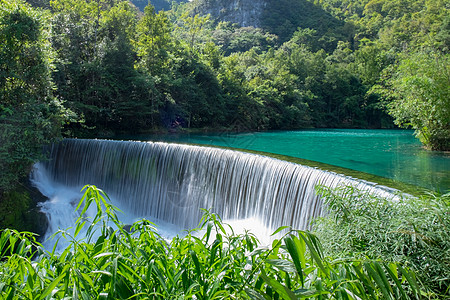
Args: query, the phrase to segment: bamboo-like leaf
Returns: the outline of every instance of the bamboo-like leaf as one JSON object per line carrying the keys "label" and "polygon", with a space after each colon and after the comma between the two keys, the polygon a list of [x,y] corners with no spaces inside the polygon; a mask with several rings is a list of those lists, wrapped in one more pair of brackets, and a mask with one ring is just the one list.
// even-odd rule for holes
{"label": "bamboo-like leaf", "polygon": [[381,290],[382,294],[384,295],[384,299],[393,299],[391,293],[389,293],[389,287],[386,286],[384,281],[381,277],[379,273],[373,266],[373,264],[369,263],[365,263],[364,266],[366,270],[377,285]]}
{"label": "bamboo-like leaf", "polygon": [[28,276],[27,280],[27,284],[29,291],[32,291],[34,286],[35,279],[37,279],[36,273],[32,265],[27,261],[25,261],[25,265],[28,271],[27,277]]}
{"label": "bamboo-like leaf", "polygon": [[26,246],[27,240],[23,238],[20,242],[15,252],[19,255],[24,255]]}
{"label": "bamboo-like leaf", "polygon": [[301,264],[302,268],[305,268],[306,266],[306,260],[305,256],[306,250],[306,245],[303,239],[300,239],[296,236],[292,235],[292,238],[296,247],[298,251],[299,257]]}
{"label": "bamboo-like leaf", "polygon": [[291,262],[287,260],[281,259],[267,259],[265,262],[277,268],[282,271],[287,272],[296,272],[296,266]]}
{"label": "bamboo-like leaf", "polygon": [[308,247],[311,256],[325,275],[328,276],[327,268],[325,266],[323,262],[319,251],[318,250],[316,241],[313,240],[314,236],[308,233],[304,232],[299,232],[299,235],[304,241]]}
{"label": "bamboo-like leaf", "polygon": [[118,254],[115,252],[103,252],[105,253],[101,253],[93,257],[93,259],[97,259],[103,257],[105,257],[114,256]]}
{"label": "bamboo-like leaf", "polygon": [[253,256],[261,254],[267,252],[269,249],[269,247],[265,246],[262,246],[258,247],[249,254],[249,256]]}
{"label": "bamboo-like leaf", "polygon": [[287,229],[289,228],[290,230],[291,226],[282,226],[280,227],[274,231],[271,235],[272,236],[276,235],[277,234],[283,230]]}
{"label": "bamboo-like leaf", "polygon": [[10,292],[8,294],[7,298],[4,300],[12,300],[14,298],[15,294],[15,289],[13,288],[11,288]]}
{"label": "bamboo-like leaf", "polygon": [[352,299],[358,300],[362,300],[363,299],[359,297],[351,291],[347,289],[344,289],[345,291],[351,298]]}
{"label": "bamboo-like leaf", "polygon": [[403,276],[405,277],[409,284],[413,292],[416,299],[419,299],[420,289],[417,284],[417,282],[415,278],[414,273],[410,272],[406,269],[403,268],[399,265],[398,267],[402,275]]}
{"label": "bamboo-like leaf", "polygon": [[211,249],[209,253],[210,259],[210,260],[209,264],[210,268],[214,265],[216,259],[216,255],[218,247],[220,246],[222,242],[216,239],[211,246]]}
{"label": "bamboo-like leaf", "polygon": [[[137,280],[141,281],[140,278],[141,278],[137,272],[132,268],[123,262],[124,261],[119,260],[118,262],[119,266],[120,274],[125,277],[127,277],[128,280],[132,281]],[[146,284],[143,282],[142,282],[142,283]]]}
{"label": "bamboo-like leaf", "polygon": [[401,295],[401,299],[408,299],[403,287],[402,287],[401,283],[398,279],[398,275],[397,268],[395,265],[396,264],[389,264],[387,267],[385,264],[385,268],[390,276],[390,277],[394,282],[396,285],[398,290]]}
{"label": "bamboo-like leaf", "polygon": [[87,194],[89,187],[89,185],[85,185],[81,190],[82,193],[85,189],[85,193],[84,191],[83,195],[78,203],[77,207],[75,208],[76,212],[81,206],[86,199],[87,198]]}
{"label": "bamboo-like leaf", "polygon": [[362,264],[358,262],[358,264],[353,264],[353,269],[356,273],[359,280],[363,282],[366,287],[369,291],[371,295],[371,296],[375,298],[375,294],[374,293],[375,287],[372,280],[371,280],[370,276],[366,275],[363,271],[363,266]]}
{"label": "bamboo-like leaf", "polygon": [[112,264],[112,275],[110,287],[110,293],[111,295],[115,295],[116,291],[116,286],[118,282],[117,276],[118,256],[114,257]]}
{"label": "bamboo-like leaf", "polygon": [[[87,283],[89,286],[89,288],[94,288],[94,282],[92,280],[87,274],[83,273],[82,273],[77,270],[78,279],[79,278],[84,282],[82,283]],[[87,287],[84,288],[87,289]]]}
{"label": "bamboo-like leaf", "polygon": [[384,284],[384,285],[389,292],[393,295],[393,291],[391,286],[382,267],[381,266],[378,262],[373,262],[375,269],[379,275],[382,280]]}
{"label": "bamboo-like leaf", "polygon": [[78,237],[77,236],[82,228],[83,228],[86,222],[87,221],[82,221],[84,222],[79,222],[77,223],[74,235],[74,237]]}
{"label": "bamboo-like leaf", "polygon": [[155,265],[154,268],[154,272],[156,275],[156,279],[159,281],[165,292],[166,293],[168,293],[167,287],[164,276],[159,267],[157,266],[159,265]]}
{"label": "bamboo-like leaf", "polygon": [[192,259],[194,263],[196,272],[198,277],[201,283],[202,276],[202,273],[199,261],[197,256],[195,252],[191,250],[189,252]]}
{"label": "bamboo-like leaf", "polygon": [[74,300],[78,300],[78,291],[75,281],[73,287],[72,299]]}
{"label": "bamboo-like leaf", "polygon": [[315,298],[318,296],[329,294],[331,293],[327,291],[320,291],[312,289],[300,289],[295,291],[294,292],[294,293],[297,297],[301,299],[304,298]]}
{"label": "bamboo-like leaf", "polygon": [[134,293],[132,289],[129,284],[133,282],[133,281],[124,280],[120,279],[118,283],[116,283],[116,290],[120,299],[130,299],[131,295],[132,297]]}
{"label": "bamboo-like leaf", "polygon": [[301,261],[300,256],[302,256],[305,254],[301,253],[300,254],[300,249],[298,249],[291,236],[288,236],[284,239],[286,247],[292,259],[298,275],[299,275],[302,288],[304,285],[304,281],[303,270]]}
{"label": "bamboo-like leaf", "polygon": [[206,237],[206,243],[208,243],[211,233],[212,227],[213,229],[213,224],[212,222],[208,222],[207,224]]}
{"label": "bamboo-like leaf", "polygon": [[398,279],[398,275],[397,264],[393,263],[390,263],[386,265],[385,264],[385,268],[389,268],[389,269],[394,276]]}
{"label": "bamboo-like leaf", "polygon": [[266,296],[268,295],[263,295],[259,292],[253,289],[247,288],[244,289],[246,293],[250,298],[250,299],[255,300],[270,300],[270,297]]}
{"label": "bamboo-like leaf", "polygon": [[5,245],[7,245],[11,235],[11,231],[8,229],[6,229],[2,231],[0,238],[0,254],[1,254],[0,258],[3,258],[7,252],[9,248],[9,245],[5,250]]}
{"label": "bamboo-like leaf", "polygon": [[39,299],[43,299],[50,295],[55,288],[64,277],[66,275],[65,273],[70,266],[71,265],[66,265],[63,269],[60,275],[49,284],[43,291],[39,298]]}
{"label": "bamboo-like leaf", "polygon": [[[354,280],[348,283],[349,286],[352,287],[352,291],[350,291],[354,296],[353,297],[353,298],[358,297],[358,299],[366,300],[373,299],[368,297],[369,296],[366,291],[363,285],[360,281]],[[347,291],[349,291],[348,288],[344,289]],[[359,297],[355,294],[356,292],[359,296]],[[359,298],[360,297],[362,298]]]}
{"label": "bamboo-like leaf", "polygon": [[297,299],[296,295],[289,289],[274,279],[268,277],[263,271],[260,275],[266,283],[276,291],[283,299],[288,300],[292,300]]}
{"label": "bamboo-like leaf", "polygon": [[95,270],[90,272],[93,274],[100,274],[105,275],[109,277],[111,277],[114,275],[110,272],[105,270]]}

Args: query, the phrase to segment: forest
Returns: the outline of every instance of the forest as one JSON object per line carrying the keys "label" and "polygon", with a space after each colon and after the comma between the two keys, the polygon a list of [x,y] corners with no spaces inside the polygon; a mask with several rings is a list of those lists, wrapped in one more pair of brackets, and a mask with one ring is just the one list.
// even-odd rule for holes
{"label": "forest", "polygon": [[[448,0],[271,0],[262,13],[260,27],[243,27],[201,13],[201,8],[214,0],[164,1],[78,0],[0,0],[0,230],[0,295],[8,299],[33,298],[109,299],[172,298],[212,299],[216,298],[289,299],[316,297],[346,299],[437,299],[449,296],[448,257],[449,196],[427,196],[396,202],[342,190],[320,190],[330,208],[330,217],[317,220],[316,233],[324,244],[324,249],[314,234],[292,229],[268,248],[261,248],[254,235],[228,235],[219,216],[206,212],[200,227],[207,230],[203,238],[189,234],[168,242],[153,231],[153,225],[144,220],[132,225],[138,235],[131,235],[123,229],[105,193],[95,187],[88,187],[80,203],[104,205],[107,211],[99,210],[89,230],[97,226],[102,235],[79,243],[75,241],[61,254],[45,253],[33,235],[3,228],[32,231],[44,220],[36,211],[33,193],[26,181],[33,164],[45,158],[43,147],[66,137],[113,137],[118,134],[168,132],[220,131],[238,132],[314,128],[411,128],[427,150],[450,151],[450,20]],[[78,233],[86,224],[81,217],[75,225]],[[116,231],[104,223],[106,219],[119,227]],[[136,245],[147,251],[137,251],[129,245]],[[213,241],[211,233],[213,227],[218,233]],[[30,260],[40,256],[39,264]]]}
{"label": "forest", "polygon": [[[128,1],[57,0],[32,2],[33,6],[18,0],[2,0],[0,14],[0,71],[0,138],[1,190],[6,190],[29,171],[30,164],[40,158],[42,146],[62,136],[111,137],[118,133],[196,130],[241,131],[312,128],[390,128],[396,126],[413,128],[426,147],[435,150],[448,150],[450,134],[449,59],[450,27],[447,1],[442,0],[350,1],[279,1],[263,14],[262,28],[242,27],[193,13],[199,1],[175,3],[169,11],[162,4],[158,13],[151,4],[142,11]],[[303,12],[300,19],[288,11]]]}

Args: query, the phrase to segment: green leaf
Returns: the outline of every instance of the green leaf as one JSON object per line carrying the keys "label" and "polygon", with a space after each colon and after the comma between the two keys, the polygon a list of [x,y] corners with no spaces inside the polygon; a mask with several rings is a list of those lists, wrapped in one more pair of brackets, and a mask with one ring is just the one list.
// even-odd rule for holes
{"label": "green leaf", "polygon": [[103,257],[106,257],[118,255],[118,253],[114,252],[105,252],[94,256],[93,258],[96,259]]}
{"label": "green leaf", "polygon": [[287,272],[296,272],[296,268],[294,264],[291,262],[287,260],[281,259],[267,259],[265,262],[277,268],[282,271]]}
{"label": "green leaf", "polygon": [[282,226],[280,227],[274,231],[271,235],[272,236],[276,235],[277,233],[281,232],[281,231],[289,228],[290,230],[291,226]]}
{"label": "green leaf", "polygon": [[112,277],[112,273],[108,272],[110,271],[100,270],[95,270],[90,272],[93,274],[100,274],[105,275],[109,277]]}
{"label": "green leaf", "polygon": [[211,231],[213,227],[213,223],[212,222],[208,222],[207,224],[206,237],[206,243],[208,243],[210,237]]}
{"label": "green leaf", "polygon": [[304,257],[304,253],[300,252],[303,250],[297,248],[297,247],[292,238],[292,236],[288,236],[284,238],[284,240],[285,244],[288,251],[291,256],[292,259],[296,270],[300,278],[301,285],[304,286],[304,281],[303,270],[301,261],[300,257]]}
{"label": "green leaf", "polygon": [[263,296],[260,292],[253,289],[247,288],[244,289],[246,293],[250,298],[250,299],[255,300],[266,300],[271,299],[266,295],[265,295],[266,297]]}
{"label": "green leaf", "polygon": [[276,291],[283,299],[288,300],[292,300],[297,299],[296,295],[289,289],[274,279],[268,277],[263,271],[260,275],[266,283]]}
{"label": "green leaf", "polygon": [[386,266],[385,264],[385,268],[390,276],[390,277],[394,282],[396,285],[398,290],[401,295],[402,299],[408,299],[408,298],[401,283],[398,279],[398,276],[397,267],[395,264],[391,263]]}
{"label": "green leaf", "polygon": [[315,298],[318,296],[322,295],[331,294],[327,291],[320,291],[312,289],[301,289],[294,291],[294,293],[298,298]]}
{"label": "green leaf", "polygon": [[313,259],[315,260],[317,264],[324,274],[324,275],[328,276],[327,268],[325,267],[324,262],[320,254],[318,242],[315,237],[311,234],[307,232],[299,232],[300,237],[304,240],[307,246]]}
{"label": "green leaf", "polygon": [[202,273],[199,261],[197,256],[195,252],[191,250],[189,252],[192,259],[194,263],[196,272],[197,273],[197,277],[201,283],[202,281]]}
{"label": "green leaf", "polygon": [[87,221],[82,221],[84,222],[79,222],[77,223],[74,235],[74,237],[78,237],[77,236],[82,228],[83,228],[86,222]]}
{"label": "green leaf", "polygon": [[403,268],[399,265],[398,267],[403,277],[404,276],[406,278],[409,284],[412,289],[414,295],[416,299],[419,299],[420,290],[417,284],[414,273],[409,271],[410,270],[406,269]]}
{"label": "green leaf", "polygon": [[65,276],[66,271],[69,269],[70,265],[66,265],[63,269],[60,275],[49,284],[44,290],[40,296],[39,300],[40,299],[43,299],[47,297],[48,295],[52,293],[52,292],[59,283]]}
{"label": "green leaf", "polygon": [[249,254],[249,256],[252,256],[259,255],[268,251],[269,249],[269,247],[267,246],[262,246],[258,247]]}
{"label": "green leaf", "polygon": [[390,286],[386,286],[385,282],[382,278],[379,272],[376,268],[377,267],[374,268],[372,263],[364,263],[364,266],[366,270],[370,275],[380,289],[384,296],[384,299],[393,299],[391,293],[389,292]]}

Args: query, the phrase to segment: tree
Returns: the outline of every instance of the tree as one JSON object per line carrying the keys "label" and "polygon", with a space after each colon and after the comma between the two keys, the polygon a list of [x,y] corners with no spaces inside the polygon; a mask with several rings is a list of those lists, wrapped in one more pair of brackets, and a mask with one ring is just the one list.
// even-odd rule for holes
{"label": "tree", "polygon": [[388,111],[394,118],[395,123],[402,127],[412,127],[415,131],[417,136],[425,146],[433,150],[442,150],[446,151],[450,150],[450,55],[430,50],[428,51],[424,50],[409,54],[403,56],[399,65],[392,77],[387,80],[385,87],[376,89],[392,100],[387,105]]}
{"label": "tree", "polygon": [[157,14],[152,4],[145,7],[144,15],[137,25],[137,53],[140,58],[141,66],[153,75],[159,75],[163,73],[163,68],[167,67],[169,59],[169,53],[172,47],[171,25],[164,11],[162,11]]}
{"label": "tree", "polygon": [[87,0],[74,0],[60,1],[54,0],[52,4],[54,9],[52,43],[58,52],[57,67],[54,77],[58,87],[57,91],[60,97],[66,99],[68,104],[84,118],[84,123],[71,126],[75,134],[85,133],[89,135],[96,134],[110,135],[116,132],[136,129],[145,130],[155,126],[157,117],[160,96],[155,87],[155,81],[151,75],[143,73],[143,69],[134,68],[138,51],[133,44],[136,39],[138,19],[137,13],[133,7],[126,1],[99,2]]}
{"label": "tree", "polygon": [[[68,106],[80,116],[88,127],[106,125],[105,120],[110,113],[110,109],[103,109],[108,106],[103,104],[101,82],[102,78],[99,56],[102,52],[98,50],[102,44],[100,40],[100,22],[102,5],[100,1],[82,0],[53,0],[51,4],[53,14],[51,20],[52,24],[51,44],[57,54],[55,61],[56,71],[52,74],[57,87],[56,92],[58,97],[65,100]],[[71,126],[77,128],[81,123]]]}
{"label": "tree", "polygon": [[104,106],[110,110],[109,123],[108,127],[113,130],[120,131],[134,130],[138,129],[143,130],[155,126],[155,115],[158,113],[159,101],[160,96],[155,87],[155,82],[151,76],[140,71],[135,68],[136,53],[131,41],[135,38],[136,31],[137,17],[135,11],[127,1],[117,2],[110,10],[105,11],[102,15],[100,32],[102,41],[100,49],[103,54],[99,57],[101,64],[102,87],[106,92],[104,95]]}
{"label": "tree", "polygon": [[65,113],[60,101],[53,95],[53,83],[51,78],[53,53],[48,42],[48,29],[44,21],[46,17],[20,0],[0,0],[0,38],[2,42],[0,46],[0,184],[0,192],[14,188],[17,182],[29,173],[32,163],[42,158],[42,146],[51,142],[59,137]]}
{"label": "tree", "polygon": [[189,44],[190,49],[193,51],[197,36],[201,33],[204,26],[208,25],[210,17],[210,15],[204,16],[203,17],[198,15],[192,16],[187,11],[181,15],[180,20],[184,28],[187,35],[186,39]]}

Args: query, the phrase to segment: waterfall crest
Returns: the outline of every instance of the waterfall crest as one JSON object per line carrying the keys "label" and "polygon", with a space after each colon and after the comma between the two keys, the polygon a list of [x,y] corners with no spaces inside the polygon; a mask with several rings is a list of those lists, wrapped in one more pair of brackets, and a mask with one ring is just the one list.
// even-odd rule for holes
{"label": "waterfall crest", "polygon": [[323,204],[314,189],[317,184],[333,187],[341,183],[354,185],[362,189],[380,189],[372,184],[329,172],[263,156],[235,151],[208,147],[154,142],[143,142],[99,140],[67,139],[50,147],[50,159],[41,164],[52,181],[64,186],[80,189],[87,184],[92,184],[102,189],[128,212],[140,217],[153,218],[184,228],[193,228],[197,226],[202,214],[201,208],[210,209],[218,214],[224,219],[237,219],[256,218],[272,230],[283,225],[290,225],[298,229],[308,229],[311,219],[323,213]]}

